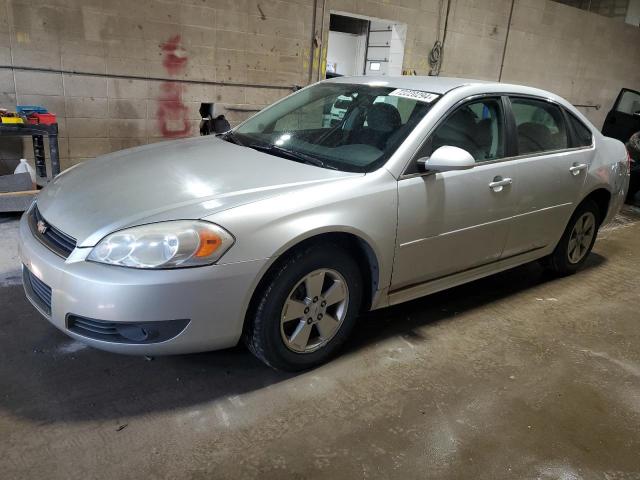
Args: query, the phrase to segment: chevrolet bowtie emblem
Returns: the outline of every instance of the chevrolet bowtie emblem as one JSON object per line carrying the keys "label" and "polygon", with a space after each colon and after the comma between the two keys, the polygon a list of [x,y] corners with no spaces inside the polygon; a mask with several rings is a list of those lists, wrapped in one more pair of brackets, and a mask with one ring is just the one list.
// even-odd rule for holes
{"label": "chevrolet bowtie emblem", "polygon": [[44,234],[48,228],[45,222],[41,220],[40,219],[37,223],[37,229],[40,234]]}

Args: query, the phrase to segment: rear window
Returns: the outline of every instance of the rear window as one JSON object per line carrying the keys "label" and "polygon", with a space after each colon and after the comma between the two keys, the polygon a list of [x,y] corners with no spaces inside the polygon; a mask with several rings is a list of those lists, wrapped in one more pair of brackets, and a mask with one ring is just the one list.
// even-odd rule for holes
{"label": "rear window", "polygon": [[517,129],[518,150],[520,155],[565,149],[568,145],[567,133],[562,112],[558,106],[547,101],[527,98],[511,98],[512,107]]}
{"label": "rear window", "polygon": [[577,147],[592,146],[592,134],[590,130],[579,120],[572,114],[568,112],[569,121],[572,127],[574,135],[574,146]]}

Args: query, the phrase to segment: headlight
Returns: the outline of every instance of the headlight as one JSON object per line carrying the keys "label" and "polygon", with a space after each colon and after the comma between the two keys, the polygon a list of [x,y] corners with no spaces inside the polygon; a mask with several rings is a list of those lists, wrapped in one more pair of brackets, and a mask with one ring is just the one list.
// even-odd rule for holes
{"label": "headlight", "polygon": [[92,261],[114,265],[145,269],[162,268],[174,268],[207,265],[215,262],[235,243],[232,235],[222,228],[214,224],[202,221],[170,221],[129,228],[108,235],[95,246],[87,258]]}

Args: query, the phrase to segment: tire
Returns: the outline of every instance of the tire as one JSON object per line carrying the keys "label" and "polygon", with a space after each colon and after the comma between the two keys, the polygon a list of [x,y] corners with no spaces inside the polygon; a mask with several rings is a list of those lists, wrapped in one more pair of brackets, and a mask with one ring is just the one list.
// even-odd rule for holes
{"label": "tire", "polygon": [[572,216],[558,244],[551,255],[543,259],[544,266],[556,275],[563,276],[572,274],[579,270],[589,256],[596,239],[601,220],[598,206],[591,199],[580,204]]}
{"label": "tire", "polygon": [[245,334],[245,342],[252,353],[266,364],[277,370],[292,371],[306,370],[325,362],[337,352],[350,334],[361,308],[363,280],[361,272],[355,260],[339,244],[313,244],[295,251],[274,267],[263,288],[259,291],[252,321]]}

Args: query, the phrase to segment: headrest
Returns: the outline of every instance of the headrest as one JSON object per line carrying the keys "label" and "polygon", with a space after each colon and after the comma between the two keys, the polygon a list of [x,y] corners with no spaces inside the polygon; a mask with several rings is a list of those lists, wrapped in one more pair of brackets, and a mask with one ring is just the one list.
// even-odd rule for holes
{"label": "headrest", "polygon": [[367,115],[367,123],[368,127],[374,130],[385,132],[390,132],[400,127],[402,122],[400,114],[397,109],[397,108],[390,104],[384,103],[374,103],[369,109]]}

